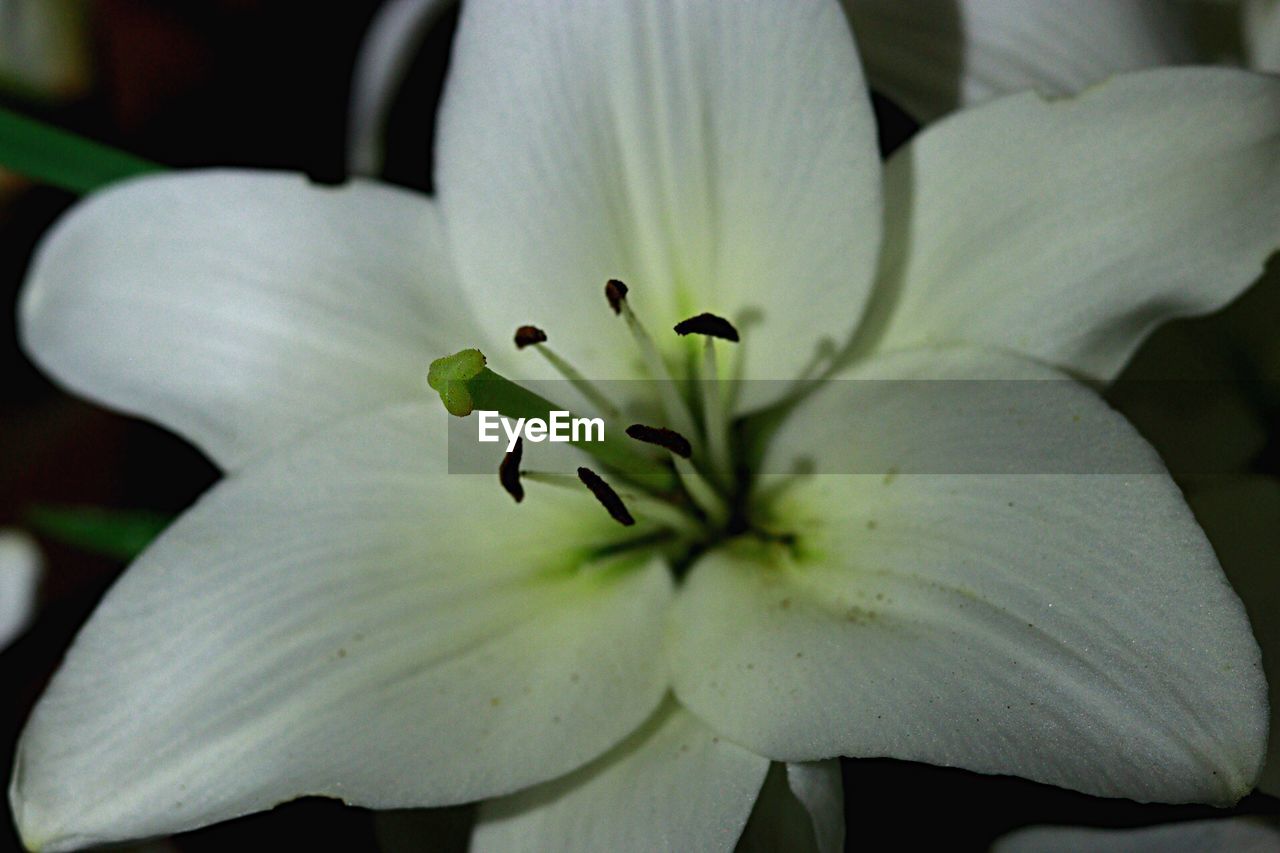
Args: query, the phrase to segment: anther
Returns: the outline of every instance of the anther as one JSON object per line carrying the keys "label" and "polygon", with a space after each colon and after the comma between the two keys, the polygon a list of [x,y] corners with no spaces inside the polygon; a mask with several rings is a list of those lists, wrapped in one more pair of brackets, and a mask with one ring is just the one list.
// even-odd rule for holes
{"label": "anther", "polygon": [[703,313],[677,323],[674,328],[675,332],[682,336],[697,334],[724,339],[733,342],[738,342],[740,338],[738,331],[728,320],[715,314]]}
{"label": "anther", "polygon": [[505,454],[498,471],[500,482],[502,486],[514,499],[518,503],[522,501],[525,493],[520,480],[520,468],[523,452],[523,437],[517,437],[513,450]]}
{"label": "anther", "polygon": [[648,426],[641,424],[634,424],[626,428],[625,433],[633,439],[662,447],[679,456],[686,459],[690,458],[692,454],[692,446],[688,439],[676,431],[665,428]]}
{"label": "anther", "polygon": [[600,476],[590,469],[585,467],[578,467],[577,472],[579,480],[588,488],[614,519],[624,526],[633,526],[635,521],[620,497]]}
{"label": "anther", "polygon": [[525,325],[518,328],[515,334],[514,339],[515,344],[518,349],[523,349],[528,346],[542,343],[547,341],[547,336],[545,332],[536,326],[529,325]]}
{"label": "anther", "polygon": [[712,486],[698,471],[690,460],[692,449],[687,439],[673,430],[634,424],[626,429],[626,434],[636,440],[661,446],[673,454],[673,464],[680,481],[691,500],[715,521],[720,522],[728,518],[728,508]]}
{"label": "anther", "polygon": [[605,286],[605,294],[609,304],[615,315],[621,314],[622,306],[628,292],[628,287],[621,281],[614,279],[610,279]]}

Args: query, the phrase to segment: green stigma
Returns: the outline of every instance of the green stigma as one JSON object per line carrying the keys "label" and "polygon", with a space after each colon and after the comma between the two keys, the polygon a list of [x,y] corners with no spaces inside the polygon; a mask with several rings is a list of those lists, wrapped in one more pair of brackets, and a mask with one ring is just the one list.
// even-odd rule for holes
{"label": "green stigma", "polygon": [[454,354],[437,359],[429,365],[427,384],[438,393],[447,411],[454,416],[463,417],[470,415],[474,408],[474,404],[468,383],[485,369],[486,359],[482,352],[477,349],[466,349]]}

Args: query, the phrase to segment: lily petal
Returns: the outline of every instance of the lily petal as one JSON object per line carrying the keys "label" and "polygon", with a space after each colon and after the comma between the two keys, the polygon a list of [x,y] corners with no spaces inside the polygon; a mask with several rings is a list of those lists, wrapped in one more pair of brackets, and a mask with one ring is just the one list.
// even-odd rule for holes
{"label": "lily petal", "polygon": [[969,343],[1013,350],[1088,377],[1111,379],[1150,330],[1169,318],[1211,312],[1227,303],[1258,278],[1268,257],[1280,247],[1280,80],[1235,69],[1161,69],[1118,77],[1075,98],[1049,102],[1034,94],[1012,96],[956,115],[926,130],[893,157],[886,169],[887,236],[885,275],[861,344],[888,349],[930,344]]}
{"label": "lily petal", "polygon": [[506,0],[468,0],[462,11],[440,122],[438,188],[460,267],[480,315],[507,330],[532,321],[563,341],[563,351],[602,379],[637,376],[636,352],[595,329],[612,321],[600,292],[609,277],[631,285],[631,300],[671,357],[680,350],[676,336],[664,330],[693,314],[708,310],[742,323],[757,308],[769,333],[747,336],[748,376],[792,378],[814,353],[794,341],[846,340],[864,304],[878,253],[881,213],[875,126],[852,38],[835,0],[695,2],[606,0],[511,3]]}
{"label": "lily petal", "polygon": [[1035,826],[1022,829],[1002,837],[992,847],[993,853],[1203,853],[1207,851],[1231,851],[1235,853],[1266,853],[1280,848],[1280,830],[1259,818],[1237,817],[1182,822],[1130,829],[1111,829],[1065,826]]}
{"label": "lily petal", "polygon": [[130,181],[89,197],[54,226],[39,250],[19,308],[24,347],[42,367],[76,393],[125,412],[150,417],[190,439],[228,469],[327,420],[423,394],[427,366],[434,357],[484,341],[460,303],[437,212],[425,198],[409,192],[358,181],[337,189],[312,186],[302,176],[214,170]]}
{"label": "lily petal", "polygon": [[897,101],[918,119],[929,122],[961,106],[969,106],[997,96],[1030,89],[1049,96],[1071,95],[1116,73],[1190,62],[1196,57],[1189,38],[1185,11],[1164,0],[941,0],[842,0],[854,29],[871,84]]}
{"label": "lily petal", "polygon": [[384,155],[383,144],[386,121],[397,90],[430,25],[457,0],[389,0],[378,8],[361,45],[353,72],[348,143],[348,165],[354,174],[375,175],[380,171]]}
{"label": "lily petal", "polygon": [[733,850],[770,766],[768,760],[722,739],[674,702],[668,702],[647,724],[611,752],[573,774],[511,796],[482,804],[470,851],[477,853],[488,851],[568,851]]}
{"label": "lily petal", "polygon": [[886,756],[1016,775],[1100,795],[1146,800],[1231,802],[1249,792],[1262,764],[1267,725],[1266,687],[1245,612],[1169,476],[1142,472],[1159,463],[1152,450],[1086,387],[1042,370],[1031,401],[1060,415],[1035,422],[1035,437],[1068,459],[1093,442],[1104,442],[1134,458],[1121,473],[1047,473],[1007,469],[1007,458],[1030,439],[1017,411],[973,404],[967,395],[923,397],[921,405],[883,405],[875,418],[858,415],[863,406],[893,393],[912,394],[913,383],[883,380],[999,373],[1028,378],[1033,368],[995,356],[913,351],[852,374],[873,380],[842,391],[833,382],[787,422],[773,445],[783,459],[803,451],[855,460],[866,446],[872,458],[896,459],[906,472],[943,441],[971,460],[974,473],[813,475],[779,497],[775,525],[798,535],[794,549],[743,543],[735,550],[712,551],[693,567],[674,609],[668,640],[677,697],[719,732],[775,760]]}
{"label": "lily petal", "polygon": [[36,543],[27,535],[15,530],[0,530],[0,651],[9,645],[27,626],[35,609],[38,582],[41,569],[41,557]]}
{"label": "lily petal", "polygon": [[783,850],[794,852],[837,853],[844,850],[845,831],[843,786],[839,759],[816,762],[772,764],[738,848],[738,853],[747,853]]}
{"label": "lily petal", "polygon": [[647,719],[667,691],[659,627],[673,591],[667,570],[637,553],[589,563],[590,548],[617,528],[587,495],[541,494],[516,507],[492,478],[445,474],[443,413],[425,402],[388,409],[326,429],[226,479],[169,529],[122,577],[80,634],[22,735],[11,792],[16,821],[29,847],[64,849],[185,829],[260,810],[302,795],[323,795],[378,809],[444,805],[501,795],[573,770],[612,747]]}

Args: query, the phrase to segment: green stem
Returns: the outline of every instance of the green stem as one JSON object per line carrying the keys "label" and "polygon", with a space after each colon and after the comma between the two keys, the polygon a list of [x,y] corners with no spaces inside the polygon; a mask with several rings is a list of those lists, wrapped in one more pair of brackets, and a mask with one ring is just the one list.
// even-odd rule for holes
{"label": "green stem", "polygon": [[77,193],[85,193],[125,178],[161,171],[160,165],[10,111],[0,107],[0,165],[27,178]]}

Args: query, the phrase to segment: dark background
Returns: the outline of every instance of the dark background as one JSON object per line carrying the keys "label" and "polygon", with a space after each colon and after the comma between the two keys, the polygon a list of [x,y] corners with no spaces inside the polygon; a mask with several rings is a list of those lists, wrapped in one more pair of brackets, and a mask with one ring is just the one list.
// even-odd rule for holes
{"label": "dark background", "polygon": [[[89,3],[89,88],[56,102],[0,98],[4,105],[174,167],[229,165],[299,170],[328,183],[343,180],[349,81],[358,46],[377,5],[376,0],[324,4],[278,0],[191,0],[181,3],[140,0],[101,0]],[[217,478],[217,470],[194,449],[158,428],[102,411],[58,392],[21,354],[13,335],[13,304],[32,248],[46,227],[75,199],[70,193],[8,180],[0,182],[0,300],[6,320],[0,338],[0,525],[19,525],[34,504],[81,504],[177,513]],[[1126,801],[1102,800],[1020,780],[887,760],[858,760],[844,764],[850,847],[945,845],[951,849],[980,849],[1011,828],[1040,822],[1127,826],[1227,814],[1209,807],[1142,806]],[[21,724],[69,641],[123,565],[43,538],[47,564],[38,619],[27,633],[0,655],[0,765],[7,769]],[[377,849],[377,833],[397,849],[437,850],[458,838],[456,809],[444,823],[408,816],[375,822],[373,813],[313,798],[175,838],[165,844],[182,851],[246,850],[320,846],[353,851]],[[1246,396],[1256,419],[1278,436],[1276,386],[1258,388],[1258,366],[1239,354],[1242,326],[1262,311],[1280,333],[1275,270],[1269,289],[1261,288],[1224,316],[1180,324],[1164,332],[1139,355],[1131,376],[1158,375],[1169,364],[1207,364],[1212,382]],[[388,125],[386,179],[426,191],[430,188],[430,153],[435,111],[456,17],[448,14],[428,35],[401,91]],[[1111,399],[1159,438],[1165,423],[1150,413],[1149,386],[1121,384]],[[883,147],[889,151],[910,137],[916,125],[890,102],[877,97]],[[1247,451],[1243,466],[1254,473],[1280,474],[1275,438]],[[1280,815],[1280,800],[1253,794],[1231,812]],[[10,823],[0,818],[0,850],[19,847]],[[1172,442],[1165,456],[1181,452]]]}

